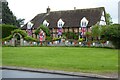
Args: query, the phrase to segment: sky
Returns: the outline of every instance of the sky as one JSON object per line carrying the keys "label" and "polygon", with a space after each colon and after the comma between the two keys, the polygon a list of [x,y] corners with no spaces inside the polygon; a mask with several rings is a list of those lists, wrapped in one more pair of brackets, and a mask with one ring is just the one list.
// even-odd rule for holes
{"label": "sky", "polygon": [[9,7],[12,11],[15,16],[17,16],[17,18],[23,18],[25,19],[25,23],[28,22],[38,14],[42,13],[46,13],[46,8],[49,6],[51,10],[52,11],[67,10],[74,10],[74,7],[76,7],[76,9],[92,8],[101,7],[105,7],[106,12],[110,14],[112,18],[113,23],[118,23],[118,3],[120,0],[7,0],[9,4],[8,7],[9,5]]}

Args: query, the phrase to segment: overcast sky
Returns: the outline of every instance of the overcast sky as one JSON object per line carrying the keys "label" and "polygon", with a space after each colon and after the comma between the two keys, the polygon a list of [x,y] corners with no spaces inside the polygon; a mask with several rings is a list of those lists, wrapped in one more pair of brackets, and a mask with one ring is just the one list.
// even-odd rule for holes
{"label": "overcast sky", "polygon": [[77,10],[78,9],[90,8],[101,7],[105,7],[107,13],[111,13],[110,14],[114,23],[118,23],[118,3],[120,0],[7,0],[9,4],[9,7],[17,18],[24,18],[25,20],[25,22],[27,22],[31,20],[33,18],[38,14],[40,13],[44,13],[46,12],[46,8],[49,6],[51,9],[51,11],[68,10],[73,10],[75,6]]}

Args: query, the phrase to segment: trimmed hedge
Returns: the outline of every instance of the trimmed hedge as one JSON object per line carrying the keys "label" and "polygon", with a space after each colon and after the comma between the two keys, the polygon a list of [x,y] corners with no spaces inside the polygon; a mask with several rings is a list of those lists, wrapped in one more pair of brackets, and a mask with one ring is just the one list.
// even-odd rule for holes
{"label": "trimmed hedge", "polygon": [[24,37],[28,36],[26,35],[28,34],[24,31],[19,29],[17,29],[11,32],[13,36],[14,33],[19,33]]}
{"label": "trimmed hedge", "polygon": [[0,26],[1,28],[2,26],[2,38],[9,37],[7,36],[11,35],[11,31],[16,30],[14,29],[18,29],[16,26],[3,24],[4,25]]}
{"label": "trimmed hedge", "polygon": [[29,36],[27,36],[23,38],[27,41],[33,41],[38,42],[38,40]]}
{"label": "trimmed hedge", "polygon": [[12,34],[7,37],[6,37],[1,40],[6,41],[7,41],[11,39],[13,37],[14,33],[18,33],[22,35],[23,38],[27,41],[33,41],[38,42],[38,40],[29,36],[26,35],[28,34],[24,31],[19,29],[17,29],[11,32]]}
{"label": "trimmed hedge", "polygon": [[11,39],[12,39],[12,35],[9,35],[9,36],[2,39],[2,41],[7,41]]}

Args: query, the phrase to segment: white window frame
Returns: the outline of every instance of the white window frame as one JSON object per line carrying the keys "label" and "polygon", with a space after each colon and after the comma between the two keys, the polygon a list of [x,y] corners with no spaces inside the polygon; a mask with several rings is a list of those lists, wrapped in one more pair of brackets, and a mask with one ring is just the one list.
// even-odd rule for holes
{"label": "white window frame", "polygon": [[62,28],[64,26],[65,22],[61,19],[59,19],[57,23],[57,27],[60,28]]}
{"label": "white window frame", "polygon": [[80,26],[83,27],[87,27],[89,21],[84,17],[81,19]]}
{"label": "white window frame", "polygon": [[43,24],[44,26],[48,27],[49,25],[49,24],[46,19],[45,21],[44,19]]}

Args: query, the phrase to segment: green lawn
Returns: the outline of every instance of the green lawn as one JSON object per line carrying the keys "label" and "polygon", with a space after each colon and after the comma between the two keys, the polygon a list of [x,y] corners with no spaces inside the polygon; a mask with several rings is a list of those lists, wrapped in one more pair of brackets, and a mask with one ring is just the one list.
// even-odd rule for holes
{"label": "green lawn", "polygon": [[72,71],[79,72],[95,72],[100,73],[117,72],[118,66],[118,51],[114,49],[96,48],[89,48],[71,47],[4,47],[2,48],[3,54],[2,53],[3,61],[3,65],[6,66],[18,66],[22,67],[37,68],[45,69],[58,70]]}

